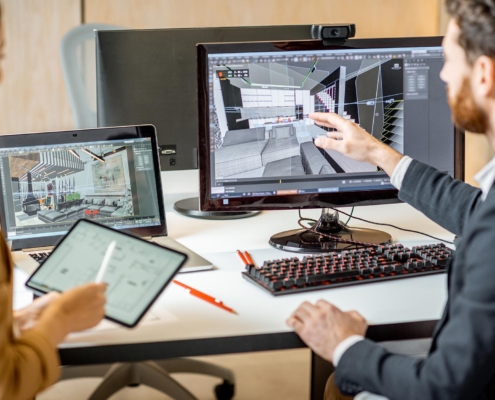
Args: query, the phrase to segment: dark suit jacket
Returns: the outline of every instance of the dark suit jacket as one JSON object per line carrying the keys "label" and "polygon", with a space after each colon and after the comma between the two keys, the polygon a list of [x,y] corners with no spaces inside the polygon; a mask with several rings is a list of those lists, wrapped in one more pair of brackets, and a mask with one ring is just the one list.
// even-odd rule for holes
{"label": "dark suit jacket", "polygon": [[354,394],[363,390],[382,395],[392,400],[420,399],[459,400],[495,399],[495,192],[493,185],[485,201],[481,202],[481,191],[436,170],[417,161],[413,161],[406,174],[399,194],[400,198],[413,206],[437,223],[460,237],[455,254],[448,268],[448,287],[449,297],[442,317],[436,327],[429,356],[423,360],[392,354],[370,340],[358,342],[346,351],[339,362],[335,376],[336,384],[344,394]]}

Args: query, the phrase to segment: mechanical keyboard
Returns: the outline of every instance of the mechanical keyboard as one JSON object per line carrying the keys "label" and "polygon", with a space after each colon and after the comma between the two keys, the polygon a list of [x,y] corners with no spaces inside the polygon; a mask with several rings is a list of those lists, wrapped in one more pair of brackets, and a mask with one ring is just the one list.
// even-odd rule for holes
{"label": "mechanical keyboard", "polygon": [[262,266],[258,267],[253,264],[246,265],[246,269],[242,274],[244,278],[260,287],[275,296],[308,291],[333,288],[345,286],[441,273],[446,271],[448,262],[454,251],[442,243],[433,245],[417,246],[410,249],[400,244],[394,244],[374,246],[308,256],[301,258],[296,257],[265,261]]}

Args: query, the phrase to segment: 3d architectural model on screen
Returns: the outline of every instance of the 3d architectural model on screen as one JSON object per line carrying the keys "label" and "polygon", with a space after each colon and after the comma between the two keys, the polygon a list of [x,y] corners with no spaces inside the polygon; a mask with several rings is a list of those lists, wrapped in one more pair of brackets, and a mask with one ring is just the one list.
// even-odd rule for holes
{"label": "3d architectural model on screen", "polygon": [[131,197],[131,179],[129,169],[128,153],[126,147],[105,147],[91,146],[91,148],[36,152],[9,156],[9,162],[16,226],[25,226],[47,224],[83,218],[114,218],[134,215],[137,211]]}
{"label": "3d architectural model on screen", "polygon": [[367,163],[354,161],[338,152],[321,150],[313,144],[313,139],[319,136],[326,136],[326,128],[317,126],[308,116],[311,112],[334,112],[361,125],[369,133],[400,152],[404,150],[403,129],[404,97],[403,60],[397,58],[332,61],[300,57],[284,63],[267,61],[216,67],[213,76],[214,101],[215,109],[213,113],[215,174],[216,179],[227,178],[275,177],[376,171],[376,167]]}

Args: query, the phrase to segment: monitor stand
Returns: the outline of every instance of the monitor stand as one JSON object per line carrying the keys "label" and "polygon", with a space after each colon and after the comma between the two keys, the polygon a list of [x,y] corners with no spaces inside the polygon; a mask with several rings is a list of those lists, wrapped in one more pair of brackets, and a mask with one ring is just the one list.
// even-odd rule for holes
{"label": "monitor stand", "polygon": [[199,208],[199,197],[194,197],[181,200],[175,202],[173,207],[175,211],[185,216],[190,217],[203,219],[218,220],[225,220],[246,218],[254,216],[261,213],[260,211],[252,212],[248,211],[230,212],[223,212],[201,211]]}
{"label": "monitor stand", "polygon": [[377,230],[362,228],[351,228],[346,226],[339,221],[339,216],[338,212],[324,207],[320,218],[311,228],[291,230],[279,233],[272,236],[269,241],[270,245],[280,250],[301,253],[324,253],[332,251],[340,251],[348,249],[354,249],[361,246],[354,244],[333,240],[326,235],[336,236],[342,239],[357,242],[362,242],[376,244],[384,244],[391,243],[391,237],[388,233]]}

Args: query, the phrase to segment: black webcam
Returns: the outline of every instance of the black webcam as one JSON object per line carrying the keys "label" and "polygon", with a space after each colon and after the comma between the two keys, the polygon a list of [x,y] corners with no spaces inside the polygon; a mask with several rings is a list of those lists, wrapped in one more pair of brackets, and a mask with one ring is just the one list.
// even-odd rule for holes
{"label": "black webcam", "polygon": [[317,39],[322,40],[324,45],[328,46],[335,45],[340,45],[344,44],[346,40],[350,38],[355,37],[356,32],[356,28],[355,24],[331,24],[327,25],[313,25],[311,29],[311,34],[313,39]]}

